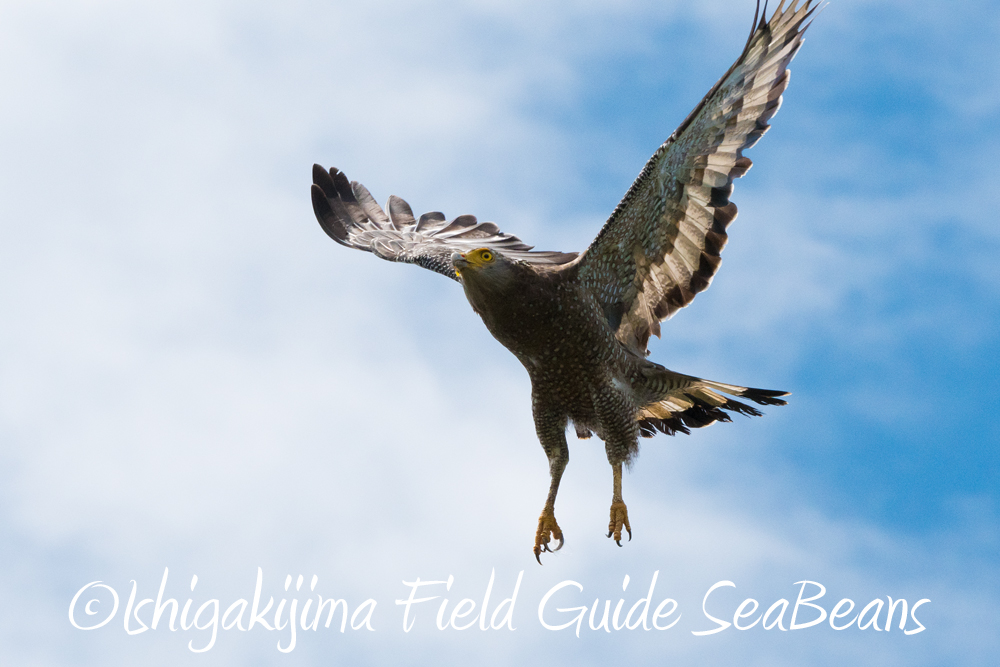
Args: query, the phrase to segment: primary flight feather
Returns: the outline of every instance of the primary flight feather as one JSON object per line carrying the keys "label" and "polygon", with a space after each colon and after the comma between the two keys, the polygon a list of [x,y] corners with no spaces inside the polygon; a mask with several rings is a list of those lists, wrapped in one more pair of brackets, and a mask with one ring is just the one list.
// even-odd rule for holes
{"label": "primary flight feather", "polygon": [[720,254],[727,241],[726,229],[738,212],[731,200],[734,180],[748,171],[752,162],[742,155],[769,129],[768,120],[777,112],[789,79],[788,65],[797,52],[815,5],[796,0],[757,22],[740,57],[654,154],[591,245],[582,253],[536,251],[514,236],[502,233],[496,225],[465,214],[448,222],[442,213],[425,213],[417,220],[406,201],[391,195],[384,210],[361,183],[350,182],[341,171],[314,166],[312,196],[315,213],[324,231],[340,244],[371,252],[387,260],[418,264],[461,282],[468,300],[493,335],[523,363],[531,379],[535,429],[549,462],[551,486],[537,526],[533,550],[537,560],[555,539],[561,547],[565,539],[553,513],[559,483],[569,457],[565,431],[570,421],[582,439],[594,433],[603,440],[614,478],[608,535],[620,545],[622,528],[632,533],[621,491],[622,465],[630,463],[638,452],[638,436],[650,437],[657,431],[671,435],[730,419],[728,411],[758,417],[761,412],[734,396],[765,405],[784,405],[786,392],[750,388],[679,374],[646,359],[649,336],[660,334],[660,322],[687,305],[709,285],[721,263]]}

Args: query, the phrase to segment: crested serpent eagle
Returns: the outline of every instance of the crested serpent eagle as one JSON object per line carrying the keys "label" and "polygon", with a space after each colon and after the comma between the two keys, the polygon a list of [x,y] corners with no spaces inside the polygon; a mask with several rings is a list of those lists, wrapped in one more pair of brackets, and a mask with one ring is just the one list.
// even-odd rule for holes
{"label": "crested serpent eagle", "polygon": [[570,421],[581,439],[595,434],[603,440],[614,477],[608,534],[621,546],[622,528],[632,535],[621,488],[622,468],[637,456],[639,436],[650,437],[657,431],[670,435],[730,420],[729,412],[758,417],[762,413],[737,397],[762,405],[784,405],[786,392],[749,388],[677,373],[647,359],[650,334],[660,335],[660,324],[707,288],[720,265],[728,227],[738,212],[730,199],[734,181],[752,166],[743,153],[769,129],[768,120],[777,112],[789,80],[788,65],[799,49],[815,5],[795,1],[757,19],[740,57],[650,159],[590,246],[582,253],[536,251],[516,237],[501,232],[497,225],[466,214],[449,221],[439,211],[415,217],[406,201],[391,195],[384,210],[361,183],[349,181],[343,172],[314,165],[312,195],[315,213],[324,231],[342,245],[371,252],[386,260],[417,264],[457,281],[493,336],[517,357],[531,377],[534,426],[549,463],[551,484],[537,527],[533,550],[536,557],[565,543],[554,513],[556,495],[569,455],[565,432]]}

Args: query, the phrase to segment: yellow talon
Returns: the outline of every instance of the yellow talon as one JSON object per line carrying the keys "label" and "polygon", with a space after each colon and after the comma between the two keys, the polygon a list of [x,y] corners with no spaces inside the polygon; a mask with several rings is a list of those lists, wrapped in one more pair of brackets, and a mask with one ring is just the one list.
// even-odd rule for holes
{"label": "yellow talon", "polygon": [[627,512],[627,508],[624,502],[615,502],[611,505],[610,512],[609,531],[607,536],[614,539],[618,546],[621,546],[621,531],[623,526],[628,533],[630,542],[632,536]]}
{"label": "yellow talon", "polygon": [[[535,543],[533,551],[537,561],[541,564],[540,555],[543,552],[552,552],[557,551],[562,548],[564,541],[562,532],[555,518],[553,511],[548,510],[544,510],[539,518],[538,527],[536,531]],[[553,549],[549,549],[549,544],[552,539],[559,540],[558,546]]]}

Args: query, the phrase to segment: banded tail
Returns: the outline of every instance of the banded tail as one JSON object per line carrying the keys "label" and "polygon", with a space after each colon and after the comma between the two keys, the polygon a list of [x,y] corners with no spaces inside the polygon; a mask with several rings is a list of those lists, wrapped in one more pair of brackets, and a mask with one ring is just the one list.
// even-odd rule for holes
{"label": "banded tail", "polygon": [[[731,417],[727,411],[753,417],[762,416],[762,412],[748,404],[728,397],[723,394],[745,398],[759,405],[787,405],[786,401],[778,397],[788,396],[789,392],[743,387],[686,376],[690,381],[687,385],[673,389],[663,398],[646,405],[637,415],[641,436],[650,438],[658,431],[672,436],[679,432],[690,434],[690,428],[701,428],[716,422],[732,422]],[[676,378],[681,374],[666,371]]]}

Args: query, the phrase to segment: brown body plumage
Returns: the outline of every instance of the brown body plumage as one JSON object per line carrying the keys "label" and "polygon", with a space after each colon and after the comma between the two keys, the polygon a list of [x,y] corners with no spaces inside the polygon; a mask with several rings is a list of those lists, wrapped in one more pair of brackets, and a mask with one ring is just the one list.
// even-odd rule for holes
{"label": "brown body plumage", "polygon": [[349,182],[341,171],[314,166],[313,205],[322,227],[335,241],[395,261],[414,263],[460,280],[470,303],[493,335],[523,363],[531,379],[533,415],[537,434],[549,461],[551,484],[536,532],[534,552],[537,559],[553,540],[564,541],[553,511],[559,484],[569,456],[565,432],[570,421],[581,438],[596,433],[603,441],[614,476],[608,536],[620,543],[622,528],[632,535],[621,491],[621,471],[638,453],[638,438],[659,431],[670,435],[730,419],[727,411],[758,417],[760,411],[731,397],[742,397],[763,405],[783,405],[785,392],[747,388],[676,373],[646,359],[649,336],[659,333],[659,322],[683,307],[709,285],[720,264],[728,225],[736,218],[736,206],[730,200],[734,179],[743,175],[752,163],[741,154],[764,134],[788,83],[787,66],[801,45],[804,22],[813,11],[808,0],[801,7],[780,5],[769,20],[763,16],[748,40],[742,55],[682,124],[654,154],[588,250],[583,254],[534,251],[515,237],[501,233],[496,225],[465,215],[448,222],[441,213],[423,214],[418,221],[405,201],[391,196],[384,211],[361,184]]}
{"label": "brown body plumage", "polygon": [[539,268],[498,255],[491,265],[467,266],[462,269],[462,280],[467,298],[493,336],[517,357],[525,367],[532,381],[535,412],[560,421],[560,430],[571,420],[579,433],[593,432],[606,441],[617,426],[598,416],[602,411],[625,415],[623,427],[623,452],[615,458],[626,459],[636,452],[636,414],[640,408],[662,397],[663,390],[653,380],[663,368],[635,354],[619,343],[593,294],[579,284],[576,267]]}

